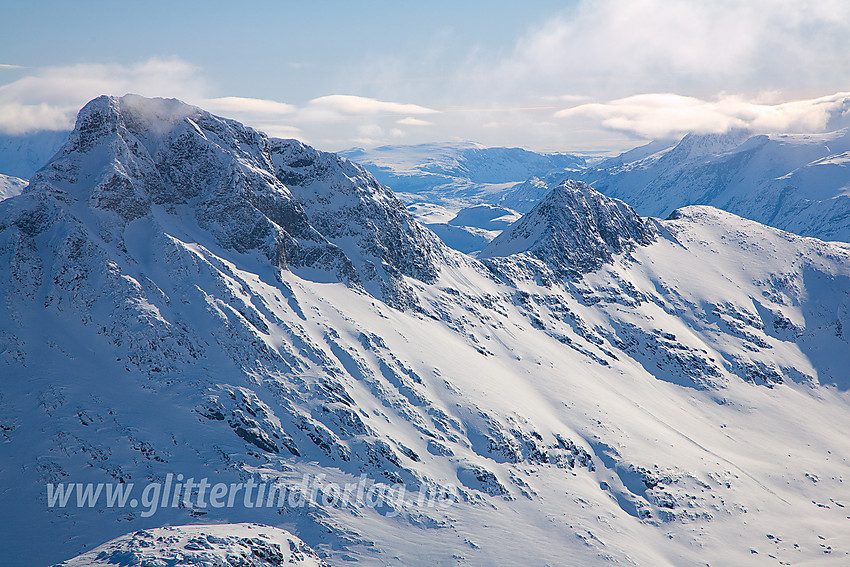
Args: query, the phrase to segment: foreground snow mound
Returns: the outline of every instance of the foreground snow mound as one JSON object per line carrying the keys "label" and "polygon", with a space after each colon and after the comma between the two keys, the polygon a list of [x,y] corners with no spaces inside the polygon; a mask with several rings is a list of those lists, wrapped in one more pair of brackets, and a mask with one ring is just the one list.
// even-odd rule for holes
{"label": "foreground snow mound", "polygon": [[277,567],[283,565],[294,565],[308,567],[326,566],[308,546],[285,530],[263,525],[242,523],[238,524],[177,526],[138,531],[115,539],[89,552],[58,564],[53,567],[86,567],[104,565],[191,567]]}
{"label": "foreground snow mound", "polygon": [[567,180],[552,189],[548,196],[491,242],[480,254],[481,258],[503,257],[523,253],[535,258],[546,265],[557,275],[574,275],[595,270],[612,259],[613,255],[628,251],[636,245],[647,245],[653,240],[655,233],[651,224],[637,215],[633,209],[621,201],[609,198],[597,192],[585,183]]}

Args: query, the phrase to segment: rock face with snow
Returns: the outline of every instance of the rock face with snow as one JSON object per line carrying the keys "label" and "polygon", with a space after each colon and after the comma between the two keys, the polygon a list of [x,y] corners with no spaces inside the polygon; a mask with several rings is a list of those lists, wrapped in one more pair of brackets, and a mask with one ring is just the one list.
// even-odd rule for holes
{"label": "rock face with snow", "polygon": [[252,524],[226,524],[222,525],[200,525],[178,526],[139,531],[113,540],[89,552],[59,564],[53,567],[91,567],[101,565],[166,565],[176,567],[277,567],[283,565],[292,565],[310,567],[326,566],[308,546],[286,531],[271,527]]}
{"label": "rock face with snow", "polygon": [[588,184],[567,180],[558,185],[528,213],[509,227],[488,245],[480,255],[481,258],[505,257],[520,254],[529,255],[547,266],[557,275],[576,275],[594,270],[612,259],[613,255],[628,251],[637,245],[647,245],[653,240],[655,233],[652,224],[638,216],[633,209],[621,201],[606,197],[593,189]]}
{"label": "rock face with snow", "polygon": [[400,276],[405,275],[424,281],[433,281],[437,275],[436,259],[442,249],[439,241],[417,224],[391,191],[379,183],[361,167],[337,155],[317,151],[295,140],[272,140],[269,147],[277,178],[288,187],[309,218],[309,222],[324,236],[342,249],[355,264],[363,282],[379,281],[379,294],[397,303],[406,300],[399,292]]}
{"label": "rock face with snow", "polygon": [[[273,561],[424,565],[461,561],[473,565],[739,565],[761,558],[790,563],[847,557],[846,483],[850,453],[847,369],[850,365],[850,247],[799,237],[706,206],[686,207],[665,221],[646,221],[627,206],[575,182],[561,185],[500,237],[482,263],[446,249],[362,168],[294,141],[277,140],[177,101],[103,97],[86,106],[68,143],[19,196],[0,201],[0,505],[0,564],[15,566],[69,563],[202,561],[250,565]],[[242,488],[231,506],[217,507],[194,500],[156,499],[157,507],[85,502],[77,486],[123,486],[143,500],[142,488],[167,484],[172,477]],[[289,490],[304,485],[310,500],[247,502],[248,483]],[[350,485],[375,498],[372,505],[324,499]],[[59,485],[71,491],[65,505],[56,505]],[[204,528],[161,528],[202,523]]]}
{"label": "rock face with snow", "polygon": [[249,128],[172,100],[151,100],[129,95],[120,99],[101,97],[85,107],[65,147],[49,165],[34,177],[26,199],[39,201],[46,216],[68,218],[71,224],[95,223],[99,238],[122,240],[132,222],[145,218],[157,223],[158,214],[189,215],[198,227],[212,235],[218,246],[241,253],[258,253],[277,268],[302,270],[316,277],[344,281],[367,288],[386,300],[404,305],[411,297],[402,275],[428,280],[435,278],[435,255],[439,253],[439,242],[413,222],[402,205],[364,170],[343,159],[305,147],[297,141],[271,140]]}

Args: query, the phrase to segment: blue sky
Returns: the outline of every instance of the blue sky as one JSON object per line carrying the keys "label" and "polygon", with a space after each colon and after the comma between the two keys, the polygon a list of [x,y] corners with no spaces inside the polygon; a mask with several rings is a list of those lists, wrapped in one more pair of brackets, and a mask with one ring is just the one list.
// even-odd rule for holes
{"label": "blue sky", "polygon": [[100,93],[177,97],[277,135],[298,137],[323,149],[461,139],[544,150],[611,150],[634,146],[642,140],[739,127],[762,131],[817,131],[841,125],[850,86],[850,3],[842,0],[624,0],[424,2],[184,2],[26,1],[5,0],[0,8],[0,131],[11,132],[68,128],[78,107]]}

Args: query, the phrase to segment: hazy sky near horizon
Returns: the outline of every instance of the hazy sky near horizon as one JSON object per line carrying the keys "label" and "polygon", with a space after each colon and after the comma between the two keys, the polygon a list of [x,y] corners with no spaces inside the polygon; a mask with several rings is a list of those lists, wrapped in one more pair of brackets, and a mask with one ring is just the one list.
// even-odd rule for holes
{"label": "hazy sky near horizon", "polygon": [[680,136],[689,131],[720,132],[740,126],[758,131],[818,131],[846,125],[850,82],[850,3],[843,0],[647,0],[487,1],[407,3],[397,2],[264,1],[241,3],[210,1],[145,2],[5,0],[0,8],[0,131],[11,133],[71,127],[76,110],[96,95],[128,93],[179,98],[225,116],[233,117],[276,136],[297,137],[322,149],[464,139],[492,145],[522,146],[539,150],[587,151],[629,148],[646,139]]}

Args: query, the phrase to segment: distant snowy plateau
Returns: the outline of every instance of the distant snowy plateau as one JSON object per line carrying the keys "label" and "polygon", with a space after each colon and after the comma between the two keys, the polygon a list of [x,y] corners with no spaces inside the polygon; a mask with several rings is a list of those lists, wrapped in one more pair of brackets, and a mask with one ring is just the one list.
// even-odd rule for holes
{"label": "distant snowy plateau", "polygon": [[[848,565],[850,556],[850,315],[850,244],[806,238],[732,214],[831,239],[848,241],[846,132],[810,137],[692,137],[589,165],[580,157],[463,146],[440,155],[439,183],[401,186],[403,201],[359,164],[291,140],[276,139],[178,101],[131,96],[96,98],[81,111],[67,142],[28,182],[2,180],[0,231],[0,565],[162,565],[621,565],[625,566]],[[341,486],[362,479],[452,496],[436,505],[409,497],[371,506],[164,506],[148,517],[130,506],[48,506],[48,483],[155,483],[177,475],[226,483],[297,483],[307,474]],[[439,225],[480,229],[474,257],[448,247],[413,215]],[[378,171],[364,149],[349,155]],[[410,152],[406,171],[424,172]],[[505,167],[481,164],[492,156]]]}

